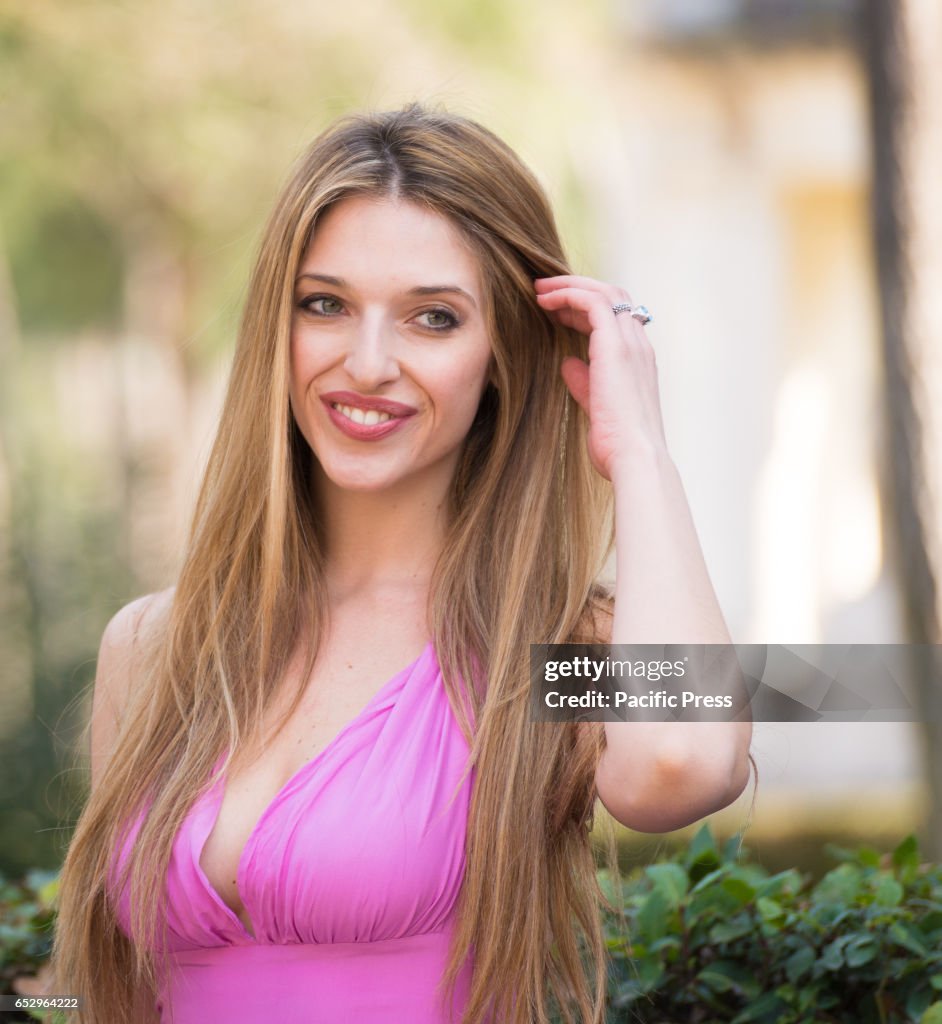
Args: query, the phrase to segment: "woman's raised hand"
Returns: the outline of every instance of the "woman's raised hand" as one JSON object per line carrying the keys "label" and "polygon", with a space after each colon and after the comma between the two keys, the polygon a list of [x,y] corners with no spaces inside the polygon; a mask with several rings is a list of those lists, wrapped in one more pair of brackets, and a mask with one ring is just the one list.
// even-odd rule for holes
{"label": "woman's raised hand", "polygon": [[562,363],[561,374],[571,394],[589,416],[589,453],[594,466],[607,479],[614,480],[622,460],[627,464],[638,454],[666,454],[667,448],[661,413],[655,354],[641,323],[627,312],[616,315],[612,306],[633,301],[624,289],[584,276],[565,275],[535,279],[536,298],[541,308],[563,325],[589,336],[589,364],[575,357],[567,357]]}

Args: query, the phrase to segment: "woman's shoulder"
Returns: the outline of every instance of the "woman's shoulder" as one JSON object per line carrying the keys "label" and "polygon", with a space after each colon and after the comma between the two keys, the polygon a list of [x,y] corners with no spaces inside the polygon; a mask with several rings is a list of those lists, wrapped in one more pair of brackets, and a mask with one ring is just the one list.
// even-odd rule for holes
{"label": "woman's shoulder", "polygon": [[[132,600],[117,611],[106,625],[102,638],[99,656],[99,669],[105,668],[106,685],[123,687],[128,681],[135,647],[139,639],[146,634],[146,630],[164,620],[170,609],[176,588],[172,586],[163,590],[150,593]],[[120,666],[122,670],[112,672],[108,670]]]}
{"label": "woman's shoulder", "polygon": [[172,602],[176,587],[172,586],[163,590],[150,593],[137,598],[126,604],[115,613],[107,624],[105,632],[112,642],[131,642],[140,632],[143,625],[152,621],[152,618],[168,610]]}
{"label": "woman's shoulder", "polygon": [[134,648],[137,640],[148,626],[157,621],[169,609],[175,589],[171,587],[132,600],[116,611],[105,627],[101,640],[96,667],[91,714],[91,763],[92,783],[94,787],[112,747],[129,701],[134,674],[133,670]]}

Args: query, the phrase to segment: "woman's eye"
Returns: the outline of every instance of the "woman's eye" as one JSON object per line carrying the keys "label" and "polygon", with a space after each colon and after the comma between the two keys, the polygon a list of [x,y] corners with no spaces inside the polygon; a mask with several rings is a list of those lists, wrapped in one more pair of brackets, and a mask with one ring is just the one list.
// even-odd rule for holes
{"label": "woman's eye", "polygon": [[331,296],[323,295],[315,295],[305,299],[299,304],[301,308],[316,315],[324,316],[331,315],[335,310],[321,308],[321,309],[314,308],[314,304],[319,303],[323,303],[341,305],[338,299]]}
{"label": "woman's eye", "polygon": [[433,309],[423,312],[420,316],[435,318],[437,319],[425,325],[436,331],[444,331],[453,329],[459,325],[458,319],[446,309]]}
{"label": "woman's eye", "polygon": [[[315,316],[322,317],[334,317],[343,307],[342,302],[331,295],[313,295],[305,298],[298,304],[301,309]],[[422,325],[431,330],[441,332],[452,330],[461,324],[459,319],[447,309],[440,308],[423,311],[417,316],[430,318]]]}

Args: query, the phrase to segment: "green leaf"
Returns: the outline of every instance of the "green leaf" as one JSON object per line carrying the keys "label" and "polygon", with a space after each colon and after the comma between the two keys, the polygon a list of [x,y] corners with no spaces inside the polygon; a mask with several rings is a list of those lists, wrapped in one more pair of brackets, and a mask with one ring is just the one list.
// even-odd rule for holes
{"label": "green leaf", "polygon": [[845,935],[839,937],[828,944],[824,949],[822,953],[821,960],[822,965],[827,969],[833,971],[839,970],[844,964],[844,955],[843,950],[845,945],[850,941],[853,936],[849,935]]}
{"label": "green leaf", "polygon": [[721,867],[709,872],[699,879],[690,889],[691,894],[697,893],[713,884],[725,873],[726,869]]}
{"label": "green leaf", "polygon": [[942,1002],[937,1001],[931,1004],[922,1015],[919,1020],[919,1024],[942,1024]]}
{"label": "green leaf", "polygon": [[935,974],[929,977],[929,982],[931,987],[937,990],[942,990],[942,974]]}
{"label": "green leaf", "polygon": [[660,954],[665,950],[678,949],[682,945],[679,936],[668,934],[650,943],[648,950],[651,954]]}
{"label": "green leaf", "polygon": [[607,900],[612,903],[618,903],[617,891],[617,887],[611,876],[611,872],[607,869],[599,869],[596,875],[600,889]]}
{"label": "green leaf", "polygon": [[671,910],[676,909],[688,891],[689,881],[686,871],[678,864],[670,862],[665,862],[648,866],[645,870],[645,874],[651,879],[656,889],[661,891],[667,900]]}
{"label": "green leaf", "polygon": [[690,864],[700,859],[705,854],[709,854],[718,859],[718,853],[712,832],[708,822],[704,822],[690,842],[687,853],[687,863]]}
{"label": "green leaf", "polygon": [[641,986],[636,980],[632,979],[619,985],[612,1000],[612,1005],[614,1009],[621,1009],[630,1006],[635,1002],[644,994]]}
{"label": "green leaf", "polygon": [[858,912],[856,907],[845,905],[831,901],[819,902],[812,900],[803,913],[807,922],[815,927],[819,931],[837,928],[837,924],[849,916]]}
{"label": "green leaf", "polygon": [[696,977],[714,992],[724,992],[733,990],[749,999],[755,998],[759,993],[759,985],[752,972],[741,964],[731,961],[719,960],[702,969]]}
{"label": "green leaf", "polygon": [[909,833],[892,852],[892,863],[896,868],[904,871],[908,870],[914,873],[918,867],[919,862],[918,843],[915,834]]}
{"label": "green leaf", "polygon": [[59,872],[55,870],[43,869],[32,869],[27,871],[24,877],[24,882],[27,887],[35,892],[52,883],[58,882],[59,876]]}
{"label": "green leaf", "polygon": [[852,849],[840,845],[833,842],[826,842],[823,848],[826,853],[833,858],[843,862],[853,862],[857,860],[857,853]]}
{"label": "green leaf", "polygon": [[723,861],[735,861],[741,856],[745,856],[749,851],[748,847],[741,843],[741,838],[738,834],[729,837],[723,845],[722,854]]}
{"label": "green leaf", "polygon": [[820,881],[814,891],[815,898],[819,901],[829,900],[840,903],[852,903],[856,902],[860,892],[862,877],[861,869],[853,863],[844,863],[828,872]]}
{"label": "green leaf", "polygon": [[710,938],[713,943],[726,943],[739,938],[755,930],[755,924],[750,918],[741,914],[732,920],[718,923],[710,929]]}
{"label": "green leaf", "polygon": [[642,904],[638,914],[637,920],[645,938],[650,941],[662,937],[666,932],[670,905],[668,899],[660,888],[655,888],[647,896]]}
{"label": "green leaf", "polygon": [[844,956],[849,967],[858,967],[871,961],[877,954],[880,945],[873,936],[864,935],[855,937],[844,949]]}
{"label": "green leaf", "polygon": [[888,932],[889,936],[901,946],[921,956],[926,956],[929,952],[923,941],[920,932],[910,924],[897,921],[890,925]]}
{"label": "green leaf", "polygon": [[779,1013],[788,1008],[782,999],[773,992],[766,992],[733,1018],[730,1024],[748,1024],[771,1014]]}
{"label": "green leaf", "polygon": [[932,994],[928,987],[923,986],[912,991],[906,1000],[905,1005],[906,1012],[910,1019],[922,1016],[929,1008],[932,1001]]}
{"label": "green leaf", "polygon": [[761,918],[768,923],[773,923],[781,921],[784,917],[785,913],[780,903],[772,899],[764,897],[759,897],[756,902],[757,909]]}
{"label": "green leaf", "polygon": [[743,904],[750,902],[755,896],[755,888],[741,877],[726,877],[721,884],[723,889]]}
{"label": "green leaf", "polygon": [[688,873],[691,886],[698,883],[706,876],[712,875],[718,870],[725,869],[726,865],[721,865],[717,859],[708,854],[704,854],[703,856],[688,867]]}
{"label": "green leaf", "polygon": [[856,856],[857,861],[867,867],[879,868],[880,864],[881,854],[871,846],[863,845],[857,849]]}
{"label": "green leaf", "polygon": [[696,922],[704,929],[709,928],[712,924],[728,920],[742,911],[742,905],[716,884],[707,889],[694,894],[690,897],[685,916],[691,921]]}
{"label": "green leaf", "polygon": [[662,979],[664,975],[664,966],[657,960],[649,958],[637,963],[638,975],[637,979],[643,993],[651,992]]}
{"label": "green leaf", "polygon": [[809,971],[815,961],[815,952],[813,948],[806,945],[789,956],[784,965],[787,978],[793,983],[797,981]]}
{"label": "green leaf", "polygon": [[880,879],[875,888],[874,902],[881,906],[897,906],[902,901],[904,893],[903,886],[894,878],[890,874],[885,874]]}
{"label": "green leaf", "polygon": [[800,891],[802,884],[801,874],[795,869],[787,869],[766,879],[756,887],[756,894],[762,896],[774,896],[781,893],[791,895]]}

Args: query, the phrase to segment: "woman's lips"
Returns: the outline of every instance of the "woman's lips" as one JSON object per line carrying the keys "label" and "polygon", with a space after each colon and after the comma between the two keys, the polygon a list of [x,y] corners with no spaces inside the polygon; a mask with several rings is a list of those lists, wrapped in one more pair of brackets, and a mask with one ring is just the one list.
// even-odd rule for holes
{"label": "woman's lips", "polygon": [[418,411],[413,407],[386,399],[359,395],[352,392],[338,391],[326,393],[320,396],[331,420],[345,435],[358,440],[377,440],[387,436],[398,428]]}

